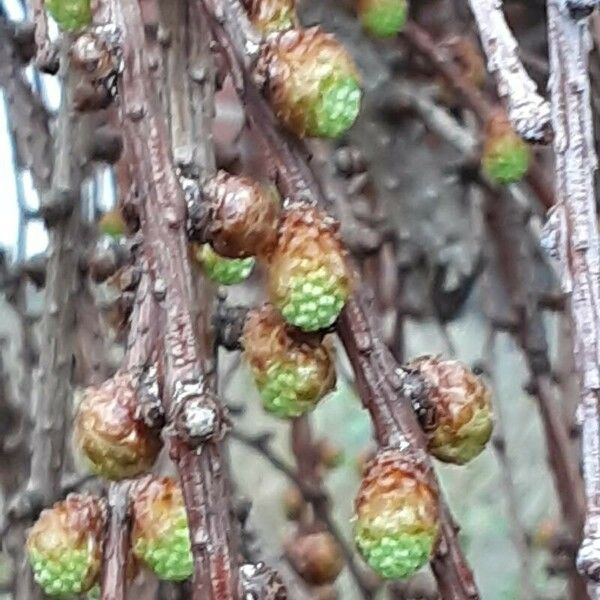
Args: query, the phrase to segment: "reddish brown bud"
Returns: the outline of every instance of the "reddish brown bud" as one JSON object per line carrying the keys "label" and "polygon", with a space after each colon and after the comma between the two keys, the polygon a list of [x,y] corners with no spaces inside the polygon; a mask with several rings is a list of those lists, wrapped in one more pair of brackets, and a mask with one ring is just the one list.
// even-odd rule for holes
{"label": "reddish brown bud", "polygon": [[312,585],[324,585],[334,582],[343,568],[344,564],[342,552],[337,542],[328,531],[319,532],[300,535],[287,544],[286,552],[293,567],[306,582]]}
{"label": "reddish brown bud", "polygon": [[283,504],[286,517],[289,520],[294,521],[299,519],[305,505],[303,497],[299,489],[294,485],[293,485],[286,488],[283,497]]}
{"label": "reddish brown bud", "polygon": [[74,442],[88,462],[92,471],[108,479],[117,480],[136,476],[143,473],[152,466],[162,446],[159,432],[151,428],[144,422],[140,408],[141,403],[138,391],[138,378],[128,372],[120,372],[97,387],[90,387],[85,390],[74,420]]}
{"label": "reddish brown bud", "polygon": [[320,461],[323,466],[329,469],[333,469],[341,465],[344,459],[344,454],[342,449],[328,439],[319,440],[318,449]]}
{"label": "reddish brown bud", "polygon": [[205,185],[204,191],[213,208],[213,217],[210,228],[209,235],[212,246],[219,255],[229,258],[247,258],[252,256],[269,254],[276,244],[280,205],[280,199],[275,187],[261,184],[247,177],[235,176],[222,171]]}
{"label": "reddish brown bud", "polygon": [[423,357],[409,364],[407,370],[418,373],[424,383],[423,389],[413,396],[413,404],[423,428],[428,437],[430,452],[440,460],[457,464],[464,464],[480,454],[491,437],[493,426],[490,390],[465,364],[452,360],[442,360],[436,357]]}

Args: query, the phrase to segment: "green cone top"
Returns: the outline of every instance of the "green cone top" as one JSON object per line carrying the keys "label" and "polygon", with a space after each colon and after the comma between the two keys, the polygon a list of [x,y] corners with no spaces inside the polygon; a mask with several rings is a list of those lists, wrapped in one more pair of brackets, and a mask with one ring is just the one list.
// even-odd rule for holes
{"label": "green cone top", "polygon": [[434,551],[439,532],[437,493],[428,482],[424,472],[398,449],[380,451],[368,466],[355,503],[355,519],[354,538],[358,549],[365,560],[384,579],[403,579],[411,576],[430,560]]}
{"label": "green cone top", "polygon": [[294,336],[294,332],[285,323],[276,309],[269,304],[250,312],[246,321],[242,340],[245,356],[249,364],[266,411],[280,418],[294,418],[311,411],[325,395],[331,391],[335,385],[335,374],[333,362],[329,349],[316,335],[314,340],[305,336],[301,339]]}
{"label": "green cone top", "polygon": [[493,181],[499,184],[508,184],[520,181],[528,171],[531,155],[529,147],[512,128],[504,113],[499,112],[491,117],[488,123],[485,143],[483,153],[482,164],[485,174]]}
{"label": "green cone top", "polygon": [[252,272],[256,260],[252,257],[240,259],[231,259],[223,257],[216,253],[209,244],[205,244],[195,249],[195,257],[202,266],[205,273],[210,279],[222,285],[231,285],[239,283],[248,278]]}
{"label": "green cone top", "polygon": [[382,38],[392,37],[400,33],[406,24],[408,13],[408,0],[358,0],[357,7],[360,20],[365,30],[372,36]]}
{"label": "green cone top", "polygon": [[46,0],[45,5],[48,12],[57,23],[61,29],[69,31],[76,31],[84,28],[91,24],[92,20],[91,5],[90,0]]}
{"label": "green cone top", "polygon": [[44,510],[30,531],[27,540],[26,547],[27,555],[33,571],[35,580],[47,595],[56,598],[68,598],[87,593],[96,585],[101,570],[103,533],[106,517],[104,505],[100,499],[87,495],[71,494],[64,501],[57,503],[50,509]]}
{"label": "green cone top", "polygon": [[463,363],[453,360],[442,360],[438,357],[426,356],[418,359],[409,364],[406,368],[419,374],[423,379],[425,392],[423,398],[413,400],[419,419],[428,439],[428,448],[431,454],[441,461],[461,465],[465,464],[480,454],[490,439],[493,431],[493,415],[490,388]]}
{"label": "green cone top", "polygon": [[193,561],[188,524],[181,488],[174,479],[148,476],[136,484],[133,495],[132,549],[135,556],[163,581],[182,581],[193,575]]}
{"label": "green cone top", "polygon": [[276,115],[284,125],[298,136],[333,138],[339,137],[351,127],[359,114],[361,99],[360,77],[351,57],[342,45],[331,35],[316,27],[305,30],[295,29],[269,37],[264,47],[257,69],[266,82],[266,92]]}
{"label": "green cone top", "polygon": [[270,299],[287,322],[307,332],[327,328],[336,321],[352,290],[352,276],[347,257],[347,253],[339,237],[337,223],[320,210],[290,207],[281,222],[278,243],[271,257],[268,269],[268,282]]}

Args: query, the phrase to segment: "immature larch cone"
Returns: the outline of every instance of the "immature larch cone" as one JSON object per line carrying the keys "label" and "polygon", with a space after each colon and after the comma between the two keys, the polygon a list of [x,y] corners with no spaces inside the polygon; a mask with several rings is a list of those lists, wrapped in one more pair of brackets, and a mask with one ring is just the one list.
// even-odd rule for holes
{"label": "immature larch cone", "polygon": [[398,449],[388,449],[378,453],[368,467],[355,502],[355,522],[354,537],[357,547],[368,564],[382,577],[388,579],[401,579],[409,577],[429,561],[433,554],[439,531],[437,491],[431,486],[423,470]]}
{"label": "immature larch cone", "polygon": [[187,517],[181,487],[174,479],[149,476],[136,483],[132,496],[132,511],[133,515],[132,534],[132,548],[135,556],[163,581],[183,581],[193,574],[193,562]]}
{"label": "immature larch cone", "polygon": [[90,0],[45,0],[45,6],[48,12],[57,23],[61,29],[69,31],[77,31],[91,24],[92,19],[91,4]]}
{"label": "immature larch cone", "polygon": [[270,299],[289,323],[305,331],[314,331],[329,327],[336,321],[352,290],[352,275],[346,250],[340,238],[337,223],[322,211],[314,208],[292,207],[285,215],[281,223],[278,243],[271,257],[268,269],[268,282]]}
{"label": "immature larch cone", "polygon": [[99,221],[99,228],[102,233],[110,237],[118,239],[126,234],[126,223],[119,209],[113,209],[103,214]]}
{"label": "immature larch cone", "polygon": [[194,255],[196,259],[202,266],[203,270],[207,277],[213,281],[222,285],[232,285],[240,283],[249,277],[255,265],[255,260],[253,257],[236,259],[226,258],[216,253],[209,244],[198,245],[194,249]]}
{"label": "immature larch cone", "polygon": [[423,393],[413,397],[413,405],[428,439],[428,448],[431,454],[442,461],[461,465],[467,463],[482,452],[491,436],[493,428],[493,417],[490,391],[483,381],[461,362],[453,360],[442,360],[437,357],[422,357],[409,364],[406,370],[418,373],[424,382]]}
{"label": "immature larch cone", "polygon": [[33,570],[35,580],[47,595],[58,598],[68,598],[86,593],[96,585],[101,571],[103,535],[106,519],[106,512],[104,504],[101,499],[88,495],[70,494],[65,500],[57,503],[52,508],[44,510],[28,534],[26,545],[27,556]]}
{"label": "immature larch cone", "polygon": [[486,130],[486,138],[483,151],[482,162],[484,172],[493,181],[499,184],[508,184],[520,181],[528,171],[531,155],[529,147],[513,129],[505,114],[500,110],[489,119]]}
{"label": "immature larch cone", "polygon": [[302,579],[311,585],[318,586],[324,585],[334,582],[344,567],[344,559],[340,546],[332,535],[325,530],[311,533],[302,534],[291,540],[286,551],[291,564]]}
{"label": "immature larch cone", "polygon": [[212,247],[220,256],[232,259],[248,258],[254,256],[264,256],[269,254],[276,244],[280,207],[280,199],[275,187],[264,185],[248,177],[232,175],[221,170],[217,175],[206,184],[204,190],[207,200],[211,203],[213,215],[211,222],[209,234]]}
{"label": "immature larch cone", "polygon": [[140,403],[137,388],[137,378],[128,372],[120,372],[99,386],[86,388],[74,419],[74,441],[94,473],[111,480],[118,480],[137,476],[148,470],[154,463],[162,446],[159,432],[147,426],[144,422],[139,410]]}
{"label": "immature larch cone", "polygon": [[245,324],[242,340],[245,356],[249,364],[266,411],[281,418],[291,418],[300,416],[315,408],[318,402],[334,388],[336,379],[334,365],[331,354],[327,346],[320,339],[299,338],[283,320],[278,312],[270,305],[250,311]]}
{"label": "immature larch cone", "polygon": [[294,0],[244,0],[244,4],[247,10],[250,21],[262,34],[268,34],[287,30],[296,27],[298,23]]}
{"label": "immature larch cone", "polygon": [[357,12],[362,25],[369,34],[375,37],[385,38],[397,35],[404,27],[406,23],[408,15],[408,0],[358,0],[357,5]]}
{"label": "immature larch cone", "polygon": [[259,76],[264,77],[266,82],[266,93],[277,116],[284,125],[298,136],[333,138],[340,136],[352,126],[359,113],[361,99],[360,76],[350,55],[333,36],[324,32],[318,26],[304,30],[292,30],[270,36],[265,43],[257,70]]}

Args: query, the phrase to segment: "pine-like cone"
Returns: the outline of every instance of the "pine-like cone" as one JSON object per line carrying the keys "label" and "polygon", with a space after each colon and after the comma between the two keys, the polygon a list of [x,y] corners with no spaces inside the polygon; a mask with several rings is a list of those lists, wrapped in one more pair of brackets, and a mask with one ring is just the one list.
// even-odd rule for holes
{"label": "pine-like cone", "polygon": [[312,410],[323,397],[334,388],[336,379],[333,361],[329,350],[325,344],[317,339],[304,338],[300,339],[282,319],[279,313],[269,304],[250,312],[245,323],[242,341],[245,355],[248,361],[263,402],[264,408],[270,413],[283,418],[293,418]]}
{"label": "pine-like cone", "polygon": [[103,532],[106,520],[105,507],[101,499],[88,495],[70,494],[65,500],[57,503],[50,509],[44,510],[28,534],[26,546],[28,558],[33,570],[35,580],[49,597],[68,598],[86,593],[94,587],[99,577],[102,561]]}
{"label": "pine-like cone", "polygon": [[244,4],[248,12],[249,19],[256,28],[264,35],[275,32],[279,32],[291,29],[298,25],[298,20],[295,8],[295,4],[294,0],[244,0]]}
{"label": "pine-like cone", "polygon": [[193,574],[193,561],[187,517],[181,487],[174,479],[149,476],[136,483],[132,496],[133,525],[132,530],[132,548],[135,556],[163,581],[183,581]]}
{"label": "pine-like cone", "polygon": [[312,585],[318,586],[332,583],[337,578],[344,566],[344,559],[339,545],[330,533],[325,530],[296,536],[287,546],[287,555],[293,567],[303,580]]}
{"label": "pine-like cone", "polygon": [[346,250],[340,240],[337,223],[320,210],[313,208],[292,207],[285,215],[281,223],[278,244],[272,255],[268,270],[268,286],[271,300],[289,323],[305,331],[314,331],[331,326],[336,320],[350,295],[352,286],[352,276]]}
{"label": "pine-like cone", "polygon": [[254,257],[235,259],[226,258],[217,254],[209,244],[204,244],[194,247],[194,255],[197,261],[202,265],[204,272],[208,278],[222,285],[232,285],[240,283],[249,277],[255,265],[255,261]]}
{"label": "pine-like cone", "polygon": [[221,256],[232,259],[237,259],[268,255],[276,245],[280,206],[280,199],[275,187],[264,185],[247,177],[231,175],[221,170],[205,187],[204,192],[213,207],[213,216],[209,233],[212,248]]}
{"label": "pine-like cone", "polygon": [[369,34],[375,37],[385,38],[397,35],[404,27],[406,23],[408,14],[408,0],[358,0],[357,5],[358,14],[362,25]]}
{"label": "pine-like cone", "polygon": [[423,392],[413,397],[413,404],[429,442],[428,447],[432,455],[442,461],[457,464],[465,464],[480,454],[491,437],[493,426],[493,419],[490,391],[481,379],[462,363],[454,360],[442,360],[436,357],[421,357],[407,366],[409,372],[417,372],[424,382]]}
{"label": "pine-like cone", "polygon": [[148,470],[153,464],[162,446],[159,432],[147,426],[144,422],[140,412],[140,398],[138,393],[137,378],[128,372],[120,372],[98,387],[90,387],[85,390],[74,420],[74,442],[88,462],[92,471],[110,480],[118,480],[137,476]]}
{"label": "pine-like cone", "polygon": [[265,78],[268,96],[277,116],[286,127],[299,136],[332,138],[339,137],[351,127],[358,116],[361,98],[360,77],[351,56],[333,36],[324,32],[318,26],[304,30],[293,30],[270,36],[265,44],[257,69],[260,76]]}
{"label": "pine-like cone", "polygon": [[119,209],[113,209],[104,214],[99,221],[99,229],[103,234],[113,238],[120,238],[126,234],[126,223]]}
{"label": "pine-like cone", "polygon": [[513,129],[507,117],[502,111],[498,111],[489,119],[486,130],[486,138],[483,151],[482,162],[484,172],[493,181],[499,184],[508,184],[520,181],[528,171],[531,156],[529,147]]}
{"label": "pine-like cone", "polygon": [[61,29],[69,31],[76,31],[84,28],[90,24],[92,20],[91,4],[90,0],[45,0],[45,6],[48,12],[60,27]]}
{"label": "pine-like cone", "polygon": [[409,577],[429,561],[433,553],[439,532],[437,491],[431,487],[424,471],[399,450],[390,449],[379,452],[368,467],[355,502],[356,518],[354,536],[357,547],[368,564],[382,577],[388,579],[401,579]]}

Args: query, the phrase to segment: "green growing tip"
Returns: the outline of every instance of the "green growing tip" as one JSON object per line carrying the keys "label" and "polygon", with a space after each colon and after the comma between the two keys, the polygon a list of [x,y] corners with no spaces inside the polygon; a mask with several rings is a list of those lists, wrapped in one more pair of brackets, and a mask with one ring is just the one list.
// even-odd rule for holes
{"label": "green growing tip", "polygon": [[371,2],[372,6],[366,5],[360,12],[360,19],[364,28],[370,35],[380,38],[388,38],[396,35],[403,30],[407,20],[408,12],[408,4],[406,0],[383,0]]}
{"label": "green growing tip", "polygon": [[69,31],[76,31],[87,27],[92,21],[91,5],[90,0],[46,0],[45,5],[48,12],[57,23],[61,29]]}
{"label": "green growing tip", "polygon": [[322,84],[318,100],[313,110],[313,125],[307,132],[310,136],[329,138],[337,138],[346,132],[354,123],[360,111],[361,99],[361,89],[358,80],[354,77],[342,77],[328,80]]}
{"label": "green growing tip", "polygon": [[520,181],[528,171],[530,160],[530,150],[526,143],[519,139],[512,136],[503,139],[497,140],[490,151],[485,153],[483,159],[483,169],[487,176],[495,182],[501,184],[508,184]]}
{"label": "green growing tip", "polygon": [[205,244],[195,253],[198,260],[202,265],[207,276],[212,280],[223,285],[231,285],[239,283],[243,281],[249,277],[255,265],[255,259],[252,257],[241,259],[231,259],[223,257],[216,253],[209,244]]}

